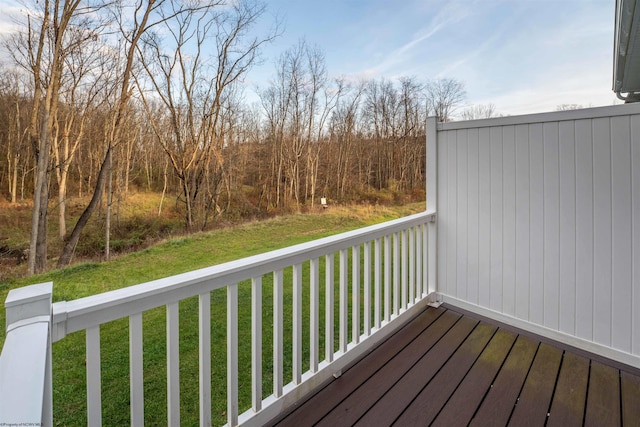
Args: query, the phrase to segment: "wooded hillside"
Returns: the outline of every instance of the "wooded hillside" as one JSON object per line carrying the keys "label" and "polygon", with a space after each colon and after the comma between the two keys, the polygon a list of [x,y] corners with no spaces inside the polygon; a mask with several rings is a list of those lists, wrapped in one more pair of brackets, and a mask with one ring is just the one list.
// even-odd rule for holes
{"label": "wooded hillside", "polygon": [[[449,79],[425,81],[414,77],[353,81],[328,75],[322,50],[302,41],[276,58],[262,58],[275,66],[270,84],[258,91],[259,101],[248,103],[243,78],[259,58],[261,47],[278,36],[282,29],[274,22],[271,32],[257,34],[256,23],[265,18],[266,5],[250,0],[234,2],[185,2],[169,0],[140,0],[135,4],[97,0],[46,0],[30,3],[19,18],[20,25],[3,42],[10,59],[3,62],[0,79],[0,190],[10,203],[33,200],[33,210],[29,256],[30,274],[46,268],[48,216],[53,212],[58,216],[58,238],[64,242],[57,265],[68,265],[87,223],[99,205],[107,206],[105,218],[108,237],[113,199],[125,200],[133,189],[160,192],[166,200],[177,201],[187,231],[204,229],[221,217],[254,216],[262,212],[287,212],[317,205],[322,196],[334,203],[346,201],[377,201],[383,196],[423,199],[425,184],[425,116],[436,115],[445,121],[464,98],[463,84]],[[66,227],[67,202],[71,196],[83,197],[88,201],[73,230]]]}

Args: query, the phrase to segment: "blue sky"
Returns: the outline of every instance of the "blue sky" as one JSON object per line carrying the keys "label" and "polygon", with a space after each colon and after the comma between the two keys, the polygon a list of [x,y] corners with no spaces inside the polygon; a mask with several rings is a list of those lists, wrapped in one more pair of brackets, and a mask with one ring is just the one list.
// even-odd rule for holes
{"label": "blue sky", "polygon": [[267,21],[279,15],[285,23],[284,34],[264,50],[264,63],[252,71],[247,80],[248,86],[265,85],[274,70],[273,60],[303,37],[309,45],[318,45],[324,51],[330,77],[344,76],[350,79],[411,76],[423,81],[444,77],[457,79],[465,83],[468,104],[495,104],[498,112],[511,115],[554,110],[558,104],[581,104],[585,106],[612,105],[617,99],[611,90],[614,11],[614,0],[327,0],[312,2],[297,0],[269,0]]}
{"label": "blue sky", "polygon": [[[466,84],[467,104],[494,104],[499,113],[512,115],[554,110],[558,104],[580,104],[586,106],[612,105],[617,99],[611,90],[614,13],[614,0],[323,0],[311,2],[303,0],[266,0],[267,12],[260,24],[263,31],[278,17],[284,22],[284,34],[263,50],[263,63],[251,71],[246,79],[248,100],[257,99],[254,88],[266,86],[274,73],[274,62],[280,54],[303,39],[310,45],[317,45],[324,51],[329,75],[354,80],[369,78],[412,76],[422,81],[443,77],[456,79]],[[11,28],[4,12],[0,18],[0,34]],[[14,0],[0,0],[0,10],[5,11]]]}

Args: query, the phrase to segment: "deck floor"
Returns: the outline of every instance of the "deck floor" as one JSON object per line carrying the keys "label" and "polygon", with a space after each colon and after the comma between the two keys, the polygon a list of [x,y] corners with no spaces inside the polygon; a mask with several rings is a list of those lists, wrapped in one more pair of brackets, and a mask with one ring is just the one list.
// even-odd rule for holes
{"label": "deck floor", "polygon": [[291,412],[277,421],[277,426],[385,426],[390,425],[407,426],[420,425],[453,426],[473,425],[484,426],[522,425],[541,426],[640,426],[640,376],[638,370],[577,350],[453,308],[444,306],[439,308],[427,308],[374,350]]}

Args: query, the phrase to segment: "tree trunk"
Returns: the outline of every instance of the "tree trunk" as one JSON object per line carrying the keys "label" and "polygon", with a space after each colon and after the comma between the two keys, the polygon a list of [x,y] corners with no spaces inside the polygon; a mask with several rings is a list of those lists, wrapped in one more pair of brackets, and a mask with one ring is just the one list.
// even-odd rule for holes
{"label": "tree trunk", "polygon": [[126,149],[126,154],[124,172],[125,173],[124,180],[124,195],[125,201],[128,196],[130,176],[131,165],[133,152],[134,140],[133,138],[128,138]]}
{"label": "tree trunk", "polygon": [[165,165],[163,175],[163,183],[164,181],[162,194],[158,209],[158,216],[160,216],[161,215],[163,202],[166,194],[168,183],[168,169],[169,163],[168,158],[165,162]]}
{"label": "tree trunk", "polygon": [[11,173],[11,184],[10,188],[11,198],[11,202],[12,204],[17,202],[17,185],[18,177],[19,157],[19,153],[15,153],[13,160],[13,167]]}
{"label": "tree trunk", "polygon": [[38,233],[36,243],[35,273],[40,273],[46,271],[46,265],[48,248],[47,244],[48,230],[48,214],[49,186],[49,180],[50,176],[46,173],[41,193],[41,200],[38,218]]}
{"label": "tree trunk", "polygon": [[59,175],[58,208],[59,236],[60,240],[63,241],[65,237],[66,233],[66,187],[68,172],[68,166],[63,164]]}
{"label": "tree trunk", "polygon": [[21,196],[20,200],[24,202],[25,194],[25,180],[27,179],[27,175],[33,170],[33,168],[28,170],[25,168],[23,168],[21,176],[21,191],[20,189]]}
{"label": "tree trunk", "polygon": [[59,268],[69,265],[69,264],[77,246],[81,234],[84,228],[87,224],[91,216],[99,204],[102,195],[105,182],[109,168],[109,160],[112,148],[113,147],[109,147],[100,168],[96,181],[95,190],[91,199],[88,205],[82,213],[70,235],[63,249],[57,264],[58,269]]}
{"label": "tree trunk", "polygon": [[113,196],[113,190],[112,186],[113,176],[113,167],[112,150],[109,150],[108,155],[108,179],[107,202],[106,214],[105,229],[105,251],[104,256],[107,262],[110,258],[110,243],[111,221],[111,212]]}
{"label": "tree trunk", "polygon": [[49,115],[45,109],[42,128],[39,140],[39,150],[37,158],[36,179],[36,183],[34,193],[34,202],[32,214],[32,222],[28,262],[28,275],[31,275],[42,272],[46,267],[47,243],[46,235],[47,227],[48,201],[48,192],[49,176],[48,172],[50,148],[49,141]]}
{"label": "tree trunk", "polygon": [[185,215],[185,224],[187,232],[191,232],[193,226],[193,222],[192,201],[191,199],[192,195],[189,186],[187,182],[188,176],[184,176],[184,179],[182,180],[183,190],[183,194],[185,198],[185,206],[186,210]]}
{"label": "tree trunk", "polygon": [[78,197],[81,198],[83,194],[83,185],[84,177],[82,173],[82,169],[80,165],[81,162],[78,162],[77,166],[78,176]]}

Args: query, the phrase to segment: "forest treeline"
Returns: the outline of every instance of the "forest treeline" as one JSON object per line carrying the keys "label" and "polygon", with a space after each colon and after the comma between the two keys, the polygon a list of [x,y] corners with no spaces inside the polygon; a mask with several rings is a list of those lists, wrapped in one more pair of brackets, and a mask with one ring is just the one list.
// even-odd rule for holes
{"label": "forest treeline", "polygon": [[[43,270],[47,259],[47,219],[54,211],[58,218],[59,238],[65,242],[57,265],[68,264],[91,216],[106,199],[107,237],[113,197],[125,198],[133,188],[161,192],[166,199],[177,200],[187,231],[203,229],[220,217],[291,211],[318,204],[322,196],[334,202],[368,200],[381,191],[423,197],[425,184],[425,121],[429,114],[446,121],[465,98],[463,83],[450,79],[424,80],[413,77],[367,79],[356,81],[328,75],[323,50],[301,41],[276,58],[262,58],[275,66],[268,86],[257,89],[257,100],[248,103],[243,78],[260,59],[260,50],[283,31],[276,21],[266,33],[258,34],[267,6],[252,0],[206,2],[167,0],[140,0],[135,3],[104,0],[37,0],[25,7],[11,33],[3,40],[5,52],[0,80],[0,189],[9,202],[34,201],[28,262],[30,274]],[[74,228],[66,229],[66,202],[75,195],[89,200]],[[482,117],[493,114],[493,107],[476,106],[465,114]]]}

